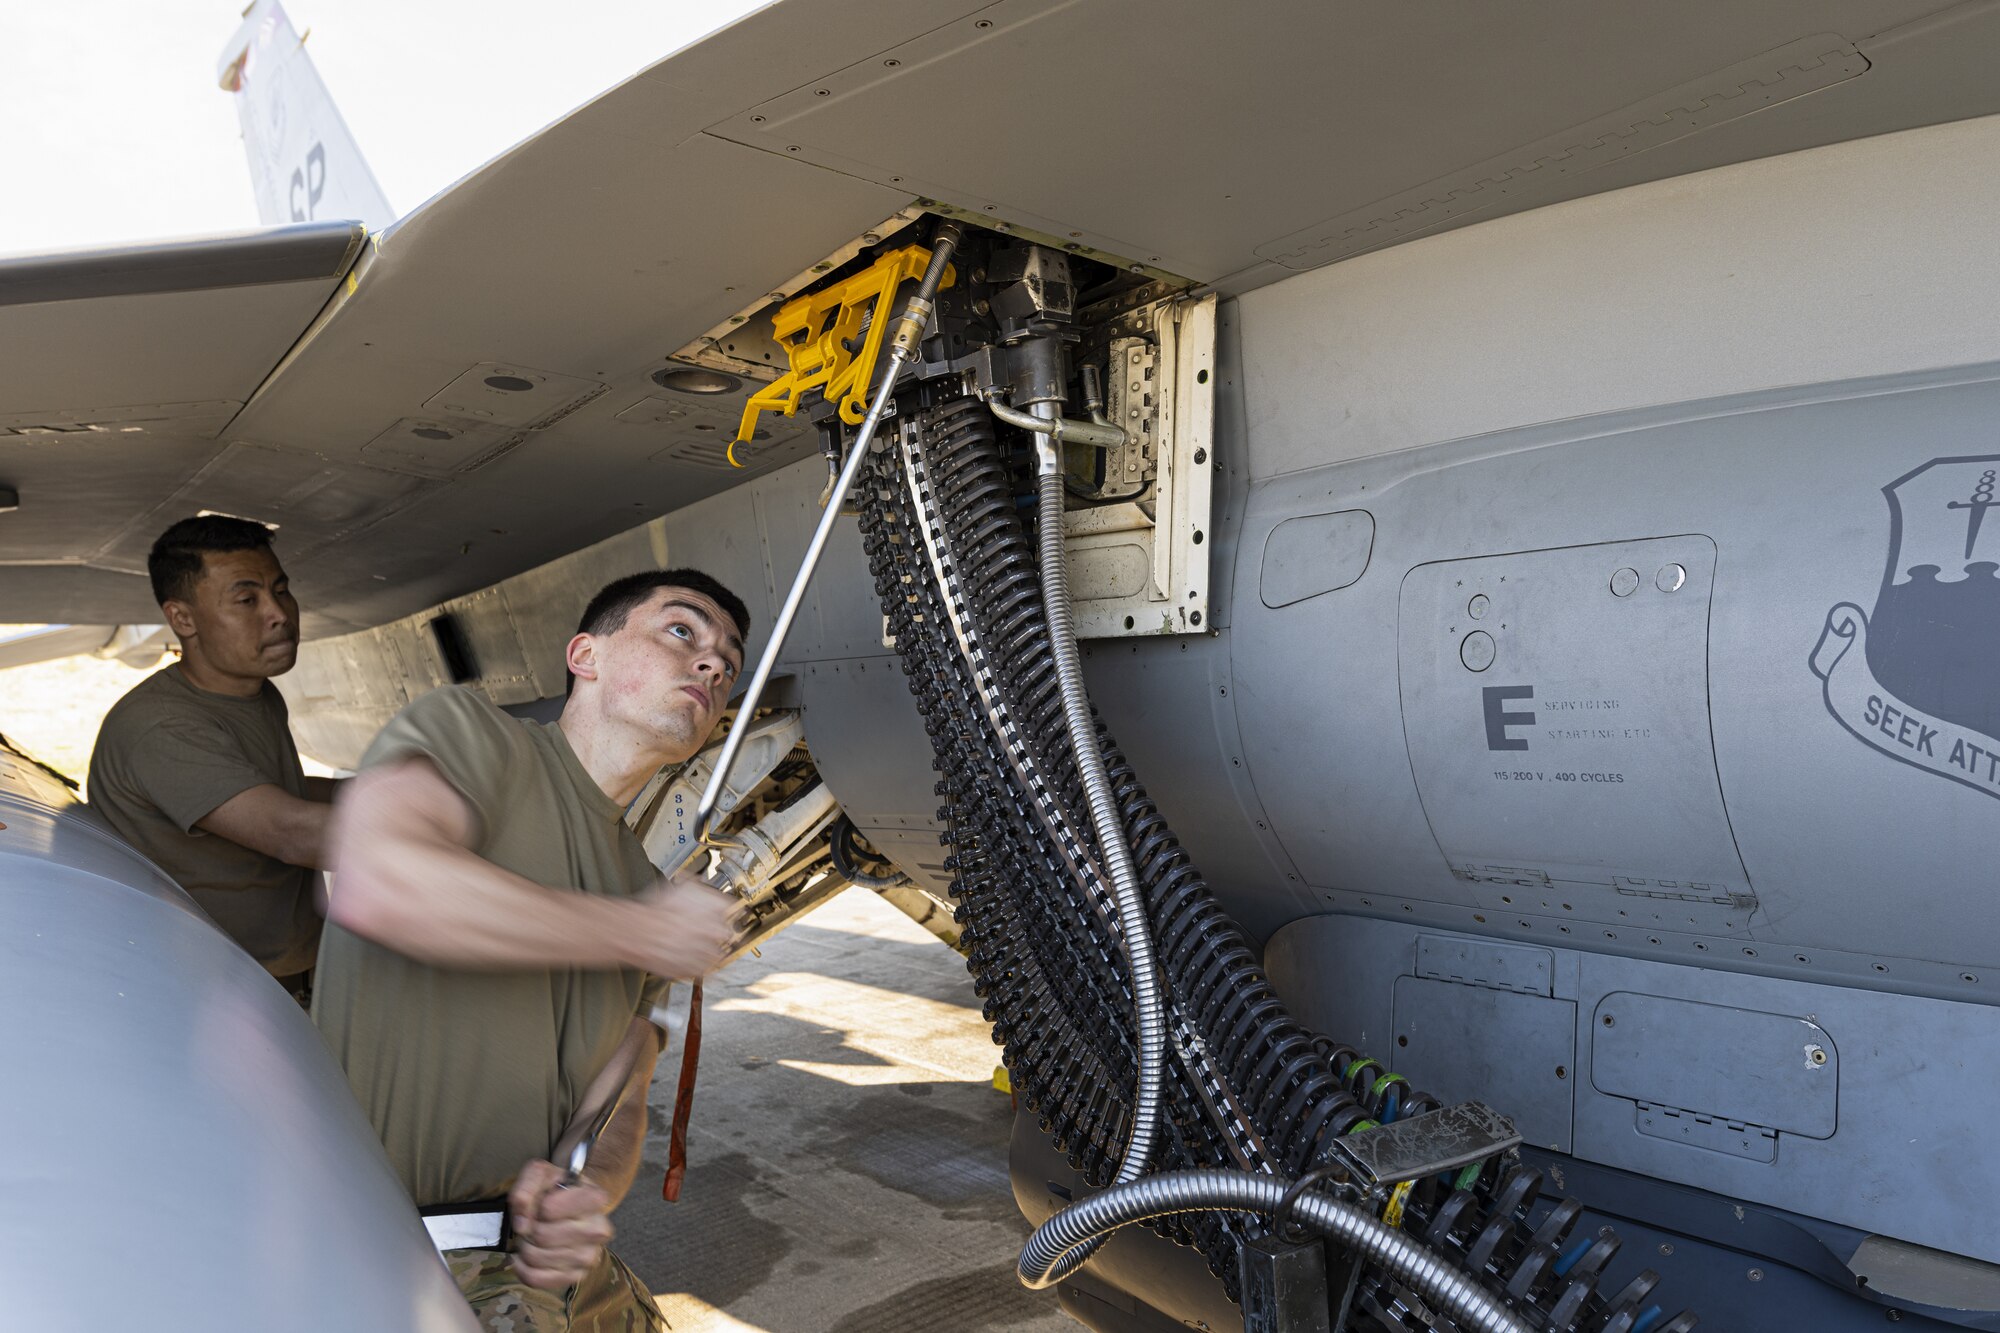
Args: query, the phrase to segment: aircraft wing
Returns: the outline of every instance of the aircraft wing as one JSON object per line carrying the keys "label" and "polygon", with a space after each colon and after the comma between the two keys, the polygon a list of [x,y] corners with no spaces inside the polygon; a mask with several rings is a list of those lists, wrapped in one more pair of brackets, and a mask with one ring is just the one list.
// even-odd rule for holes
{"label": "aircraft wing", "polygon": [[[1905,0],[1695,0],[1671,8],[1557,0],[1525,10],[1474,2],[1368,9],[1286,0],[1253,6],[1054,0],[946,0],[916,8],[883,0],[792,0],[762,10],[646,70],[473,174],[373,240],[349,270],[333,257],[307,281],[179,294],[189,320],[124,323],[110,303],[166,308],[156,295],[8,305],[7,342],[94,338],[87,314],[119,350],[89,370],[62,356],[8,369],[2,412],[84,416],[107,401],[212,405],[199,433],[93,433],[88,459],[69,440],[0,446],[25,500],[0,531],[0,579],[12,618],[94,623],[142,617],[133,553],[166,520],[207,507],[275,522],[314,635],[378,624],[485,586],[737,483],[722,451],[750,384],[707,398],[667,390],[654,380],[695,340],[722,331],[715,354],[767,363],[774,350],[750,314],[848,245],[920,207],[940,207],[1233,293],[1450,228],[1643,181],[2000,109],[1984,55],[2000,41],[2000,6]],[[784,422],[752,454],[753,471],[800,459],[812,445]],[[107,396],[112,366],[132,381]]]}
{"label": "aircraft wing", "polygon": [[[109,625],[159,620],[143,574],[146,551],[187,487],[198,489],[232,447],[221,433],[327,302],[359,252],[364,234],[358,225],[337,221],[108,249],[0,259],[0,481],[19,494],[19,509],[4,516],[0,577],[8,613],[16,620],[102,623],[94,649],[112,634]],[[307,471],[289,457],[282,469],[287,487],[299,486]]]}

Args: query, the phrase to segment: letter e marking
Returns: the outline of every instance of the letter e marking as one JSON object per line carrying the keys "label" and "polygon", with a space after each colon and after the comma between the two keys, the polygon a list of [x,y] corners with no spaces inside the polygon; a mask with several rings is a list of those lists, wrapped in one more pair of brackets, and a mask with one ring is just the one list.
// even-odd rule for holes
{"label": "letter e marking", "polygon": [[1529,749],[1527,737],[1515,737],[1508,734],[1508,727],[1533,725],[1537,719],[1532,712],[1508,711],[1502,705],[1513,700],[1533,700],[1535,687],[1529,685],[1517,686],[1487,686],[1482,689],[1486,735],[1489,751]]}

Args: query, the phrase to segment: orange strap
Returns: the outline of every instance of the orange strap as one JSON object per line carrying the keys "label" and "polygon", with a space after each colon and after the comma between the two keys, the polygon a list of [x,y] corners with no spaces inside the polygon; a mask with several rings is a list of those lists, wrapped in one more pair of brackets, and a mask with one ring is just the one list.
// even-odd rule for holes
{"label": "orange strap", "polygon": [[696,1079],[701,1040],[702,985],[697,981],[692,987],[688,1022],[684,1038],[683,1057],[671,1128],[668,1166],[663,1180],[662,1198],[669,1202],[677,1202],[687,1169],[686,1142]]}

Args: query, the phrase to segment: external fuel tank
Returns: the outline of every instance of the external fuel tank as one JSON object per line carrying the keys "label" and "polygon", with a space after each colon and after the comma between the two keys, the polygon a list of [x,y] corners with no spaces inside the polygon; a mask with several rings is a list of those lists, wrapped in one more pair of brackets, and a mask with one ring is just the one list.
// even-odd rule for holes
{"label": "external fuel tank", "polygon": [[11,1145],[0,1180],[0,1282],[8,1293],[8,1325],[45,1330],[98,1329],[138,1321],[159,1329],[472,1330],[472,1318],[338,1068],[300,1006],[158,869],[120,842],[57,779],[0,745],[0,1000],[1,1136]]}

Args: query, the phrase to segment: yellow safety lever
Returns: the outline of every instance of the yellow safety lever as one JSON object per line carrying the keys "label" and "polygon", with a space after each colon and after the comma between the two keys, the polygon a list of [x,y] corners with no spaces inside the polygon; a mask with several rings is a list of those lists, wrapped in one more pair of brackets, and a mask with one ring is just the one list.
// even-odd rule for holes
{"label": "yellow safety lever", "polygon": [[[903,282],[921,280],[932,255],[926,247],[910,245],[885,254],[867,269],[843,281],[788,302],[774,317],[774,338],[788,355],[788,372],[752,396],[746,404],[736,439],[728,447],[728,462],[742,468],[734,449],[752,437],[759,416],[766,411],[794,415],[805,392],[818,387],[826,401],[837,402],[842,421],[857,426],[866,415],[873,372],[890,325],[893,303]],[[948,264],[939,286],[948,288],[955,280],[955,272]]]}

